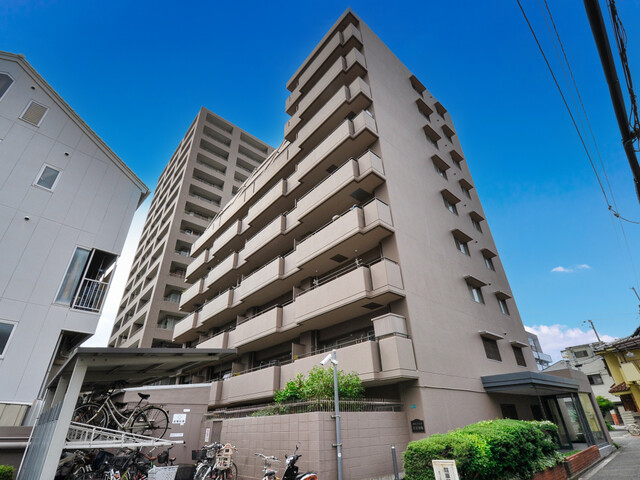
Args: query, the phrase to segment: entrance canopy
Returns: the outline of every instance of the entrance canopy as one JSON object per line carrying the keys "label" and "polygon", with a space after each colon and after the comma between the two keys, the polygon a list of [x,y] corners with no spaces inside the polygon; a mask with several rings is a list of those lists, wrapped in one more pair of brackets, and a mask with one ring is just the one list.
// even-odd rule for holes
{"label": "entrance canopy", "polygon": [[[74,410],[80,393],[90,389],[107,388],[119,383],[124,386],[135,387],[153,383],[176,374],[181,370],[202,368],[235,353],[235,349],[201,349],[159,348],[138,349],[102,348],[77,348],[48,384],[42,410],[32,432],[18,475],[17,480],[49,480],[54,478],[59,458],[66,445],[71,446],[74,442],[67,442]],[[159,440],[129,434],[125,435],[91,426],[74,424],[75,434],[81,432],[80,438],[95,446],[97,441],[102,441],[101,448],[118,447],[131,444],[142,446],[147,443],[155,446]],[[113,444],[103,442],[110,434],[113,438]]]}
{"label": "entrance canopy", "polygon": [[576,393],[579,389],[579,382],[576,380],[530,371],[524,371],[512,373],[486,376],[481,377],[482,382],[486,391],[490,393],[500,393],[533,396],[537,396],[556,395],[566,393]]}

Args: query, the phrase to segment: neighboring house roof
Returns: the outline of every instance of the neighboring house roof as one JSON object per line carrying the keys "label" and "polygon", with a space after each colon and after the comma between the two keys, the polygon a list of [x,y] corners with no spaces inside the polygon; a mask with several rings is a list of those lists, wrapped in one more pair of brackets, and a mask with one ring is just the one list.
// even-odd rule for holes
{"label": "neighboring house roof", "polygon": [[625,392],[630,390],[630,387],[625,383],[627,382],[623,382],[619,384],[615,384],[609,389],[609,393],[613,394],[616,393],[620,393]]}
{"label": "neighboring house roof", "polygon": [[31,78],[35,82],[46,92],[47,92],[52,99],[76,124],[83,132],[93,139],[102,152],[140,189],[141,195],[138,203],[138,207],[149,194],[149,189],[142,181],[80,117],[64,100],[53,88],[26,60],[24,55],[7,52],[0,50],[0,59],[17,63]]}
{"label": "neighboring house roof", "polygon": [[597,352],[601,354],[606,351],[613,350],[623,351],[640,348],[640,327],[635,330],[633,334],[627,337],[608,343],[599,345],[593,349]]}

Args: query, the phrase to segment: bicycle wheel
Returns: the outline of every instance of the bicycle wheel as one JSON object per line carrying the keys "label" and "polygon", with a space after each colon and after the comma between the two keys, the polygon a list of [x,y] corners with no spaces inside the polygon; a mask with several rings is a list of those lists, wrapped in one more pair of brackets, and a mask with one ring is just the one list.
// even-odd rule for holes
{"label": "bicycle wheel", "polygon": [[631,435],[636,436],[640,435],[640,426],[639,426],[636,424],[631,424],[628,426],[628,430]]}
{"label": "bicycle wheel", "polygon": [[106,412],[100,409],[100,405],[93,403],[87,403],[81,405],[74,410],[73,417],[73,421],[79,423],[87,424],[99,427],[105,427],[108,420]]}
{"label": "bicycle wheel", "polygon": [[203,464],[198,465],[196,469],[196,471],[194,475],[193,480],[204,480],[207,478],[210,471],[210,465],[202,463]]}
{"label": "bicycle wheel", "polygon": [[169,419],[167,412],[159,407],[151,406],[146,408],[135,417],[131,426],[131,432],[135,434],[144,435],[158,438],[162,438],[168,429]]}
{"label": "bicycle wheel", "polygon": [[73,480],[104,480],[106,476],[106,472],[102,471],[89,471],[73,477],[72,476]]}
{"label": "bicycle wheel", "polygon": [[226,480],[237,480],[238,476],[238,472],[237,467],[234,462],[231,462],[231,463],[228,469],[223,472],[223,479]]}

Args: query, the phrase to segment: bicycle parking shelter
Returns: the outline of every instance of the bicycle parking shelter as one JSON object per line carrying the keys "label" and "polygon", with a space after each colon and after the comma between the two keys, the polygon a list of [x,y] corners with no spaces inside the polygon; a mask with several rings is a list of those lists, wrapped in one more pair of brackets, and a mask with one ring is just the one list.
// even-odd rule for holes
{"label": "bicycle parking shelter", "polygon": [[[198,369],[235,353],[235,349],[129,348],[80,348],[74,351],[57,373],[49,380],[41,412],[32,431],[16,480],[50,480],[54,478],[59,459],[64,448],[115,448],[127,446],[154,446],[167,445],[180,442],[129,434],[108,429],[88,428],[71,422],[78,397],[81,392],[93,389],[107,388],[117,382],[126,382],[127,388],[143,386],[171,376],[181,370]],[[76,431],[76,442],[66,440],[69,430]]]}

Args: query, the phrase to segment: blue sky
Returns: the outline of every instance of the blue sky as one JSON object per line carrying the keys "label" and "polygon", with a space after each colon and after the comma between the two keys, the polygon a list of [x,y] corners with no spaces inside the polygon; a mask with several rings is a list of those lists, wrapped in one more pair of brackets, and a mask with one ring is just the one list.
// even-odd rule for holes
{"label": "blue sky", "polygon": [[[6,0],[0,4],[0,49],[22,54],[123,160],[153,189],[158,176],[202,104],[274,146],[281,143],[285,121],[286,81],[346,7],[350,6],[450,111],[525,325],[541,333],[543,347],[556,356],[560,347],[592,339],[582,321],[592,319],[601,334],[626,337],[639,323],[638,302],[630,288],[638,285],[640,225],[623,225],[632,256],[628,254],[619,225],[608,212],[594,174],[567,113],[515,0],[511,1],[387,2],[274,2],[26,1]],[[593,38],[581,2],[548,1],[582,97],[621,214],[640,221],[640,212]],[[619,13],[627,29],[631,70],[640,90],[640,2],[618,2]],[[537,0],[521,0],[561,83],[567,86]],[[144,210],[134,224],[128,250],[134,249]],[[107,309],[104,322],[112,322],[113,310]]]}

